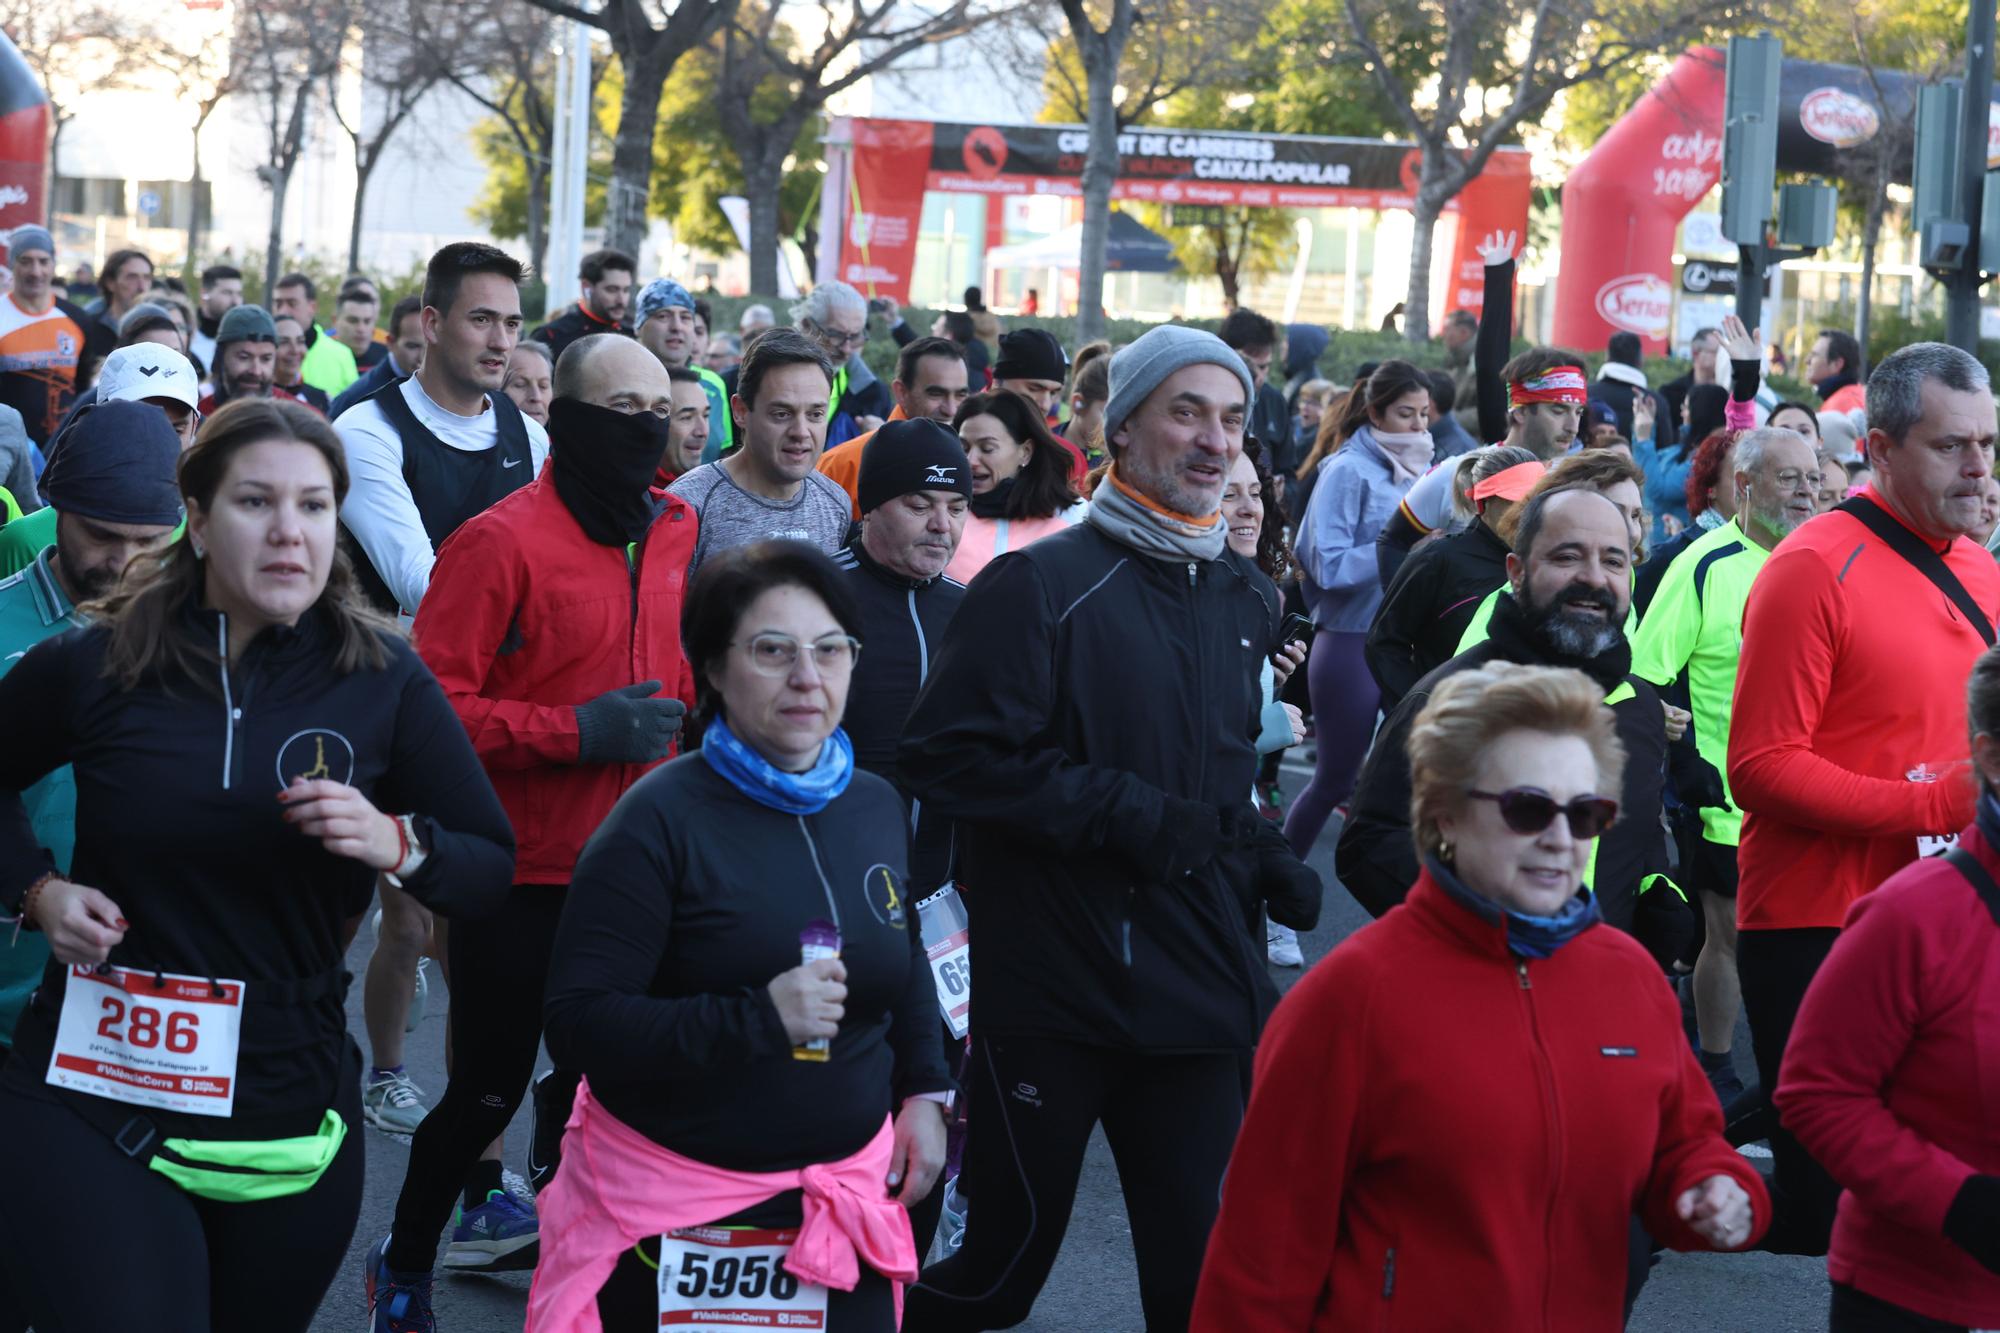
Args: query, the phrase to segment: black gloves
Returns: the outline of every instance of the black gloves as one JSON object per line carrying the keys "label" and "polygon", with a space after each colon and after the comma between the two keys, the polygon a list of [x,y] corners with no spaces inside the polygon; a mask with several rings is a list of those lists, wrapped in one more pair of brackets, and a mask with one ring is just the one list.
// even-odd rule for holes
{"label": "black gloves", "polygon": [[2000,1175],[1975,1175],[1968,1178],[1956,1196],[1945,1218],[1943,1228],[1946,1237],[1958,1245],[1990,1271],[2000,1274]]}
{"label": "black gloves", "polygon": [[1248,805],[1218,807],[1202,802],[1166,797],[1159,836],[1133,853],[1141,871],[1149,880],[1173,882],[1210,863],[1219,853],[1251,847],[1263,821]]}
{"label": "black gloves", "polygon": [[661,681],[648,681],[613,690],[575,708],[579,731],[579,764],[616,763],[648,763],[666,757],[682,724],[686,706],[676,697],[654,697],[661,688]]}
{"label": "black gloves", "polygon": [[1278,823],[1253,815],[1260,827],[1255,831],[1257,891],[1271,920],[1296,930],[1309,931],[1317,926],[1325,890],[1320,876],[1293,853]]}

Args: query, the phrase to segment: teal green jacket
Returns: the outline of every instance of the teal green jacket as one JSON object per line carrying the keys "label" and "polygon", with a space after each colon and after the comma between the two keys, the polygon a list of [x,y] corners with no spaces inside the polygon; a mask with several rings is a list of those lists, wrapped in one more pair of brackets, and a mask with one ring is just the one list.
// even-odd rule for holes
{"label": "teal green jacket", "polygon": [[[4,675],[36,644],[75,625],[74,608],[56,580],[53,568],[55,553],[51,547],[24,569],[0,582],[0,675]],[[58,869],[67,873],[74,849],[76,822],[76,793],[73,769],[67,765],[49,773],[22,794],[23,804],[37,839],[50,852]],[[10,948],[0,944],[0,1044],[11,1049],[14,1026],[34,989],[39,986],[49,954],[46,938],[38,931],[14,934]]]}
{"label": "teal green jacket", "polygon": [[708,369],[696,366],[691,368],[699,375],[710,402],[709,431],[701,460],[705,463],[716,461],[734,450],[733,424],[727,388],[720,375]]}
{"label": "teal green jacket", "polygon": [[1702,809],[1703,837],[1712,842],[1733,847],[1740,843],[1742,816],[1727,785],[1727,753],[1732,705],[1742,644],[1742,622],[1750,587],[1769,554],[1746,535],[1736,519],[1703,535],[1683,551],[1668,568],[1633,642],[1632,673],[1663,688],[1686,673],[1697,751],[1722,776],[1729,806]]}

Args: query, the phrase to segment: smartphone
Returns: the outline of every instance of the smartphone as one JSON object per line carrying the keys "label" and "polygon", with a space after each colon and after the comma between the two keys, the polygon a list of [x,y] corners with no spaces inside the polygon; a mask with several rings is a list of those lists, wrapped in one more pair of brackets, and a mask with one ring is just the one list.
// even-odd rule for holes
{"label": "smartphone", "polygon": [[1304,615],[1293,613],[1286,617],[1281,628],[1281,643],[1310,642],[1315,632],[1315,628],[1310,618]]}
{"label": "smartphone", "polygon": [[890,304],[888,299],[877,297],[867,300],[867,310],[870,315],[881,315],[887,312]]}

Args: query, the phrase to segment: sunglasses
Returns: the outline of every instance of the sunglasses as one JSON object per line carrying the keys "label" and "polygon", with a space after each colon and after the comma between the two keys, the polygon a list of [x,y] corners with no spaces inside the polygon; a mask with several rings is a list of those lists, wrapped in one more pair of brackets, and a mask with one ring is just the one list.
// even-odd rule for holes
{"label": "sunglasses", "polygon": [[1465,793],[1472,798],[1496,802],[1504,822],[1512,832],[1524,835],[1537,835],[1547,829],[1559,815],[1566,817],[1572,836],[1580,841],[1596,838],[1615,822],[1619,804],[1613,799],[1587,795],[1575,798],[1564,806],[1546,793],[1534,788],[1512,788],[1503,792],[1493,793],[1470,789]]}

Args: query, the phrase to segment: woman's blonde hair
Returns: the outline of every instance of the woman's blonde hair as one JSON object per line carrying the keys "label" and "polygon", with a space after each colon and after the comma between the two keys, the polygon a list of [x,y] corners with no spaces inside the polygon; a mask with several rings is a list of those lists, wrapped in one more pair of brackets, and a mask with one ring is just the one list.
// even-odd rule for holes
{"label": "woman's blonde hair", "polygon": [[1447,677],[1438,687],[1416,719],[1407,741],[1411,775],[1411,826],[1420,857],[1436,850],[1440,843],[1439,816],[1464,808],[1466,784],[1484,752],[1503,734],[1517,730],[1576,736],[1587,742],[1597,765],[1601,793],[1617,795],[1626,758],[1602,690],[1579,670],[1496,662]]}

